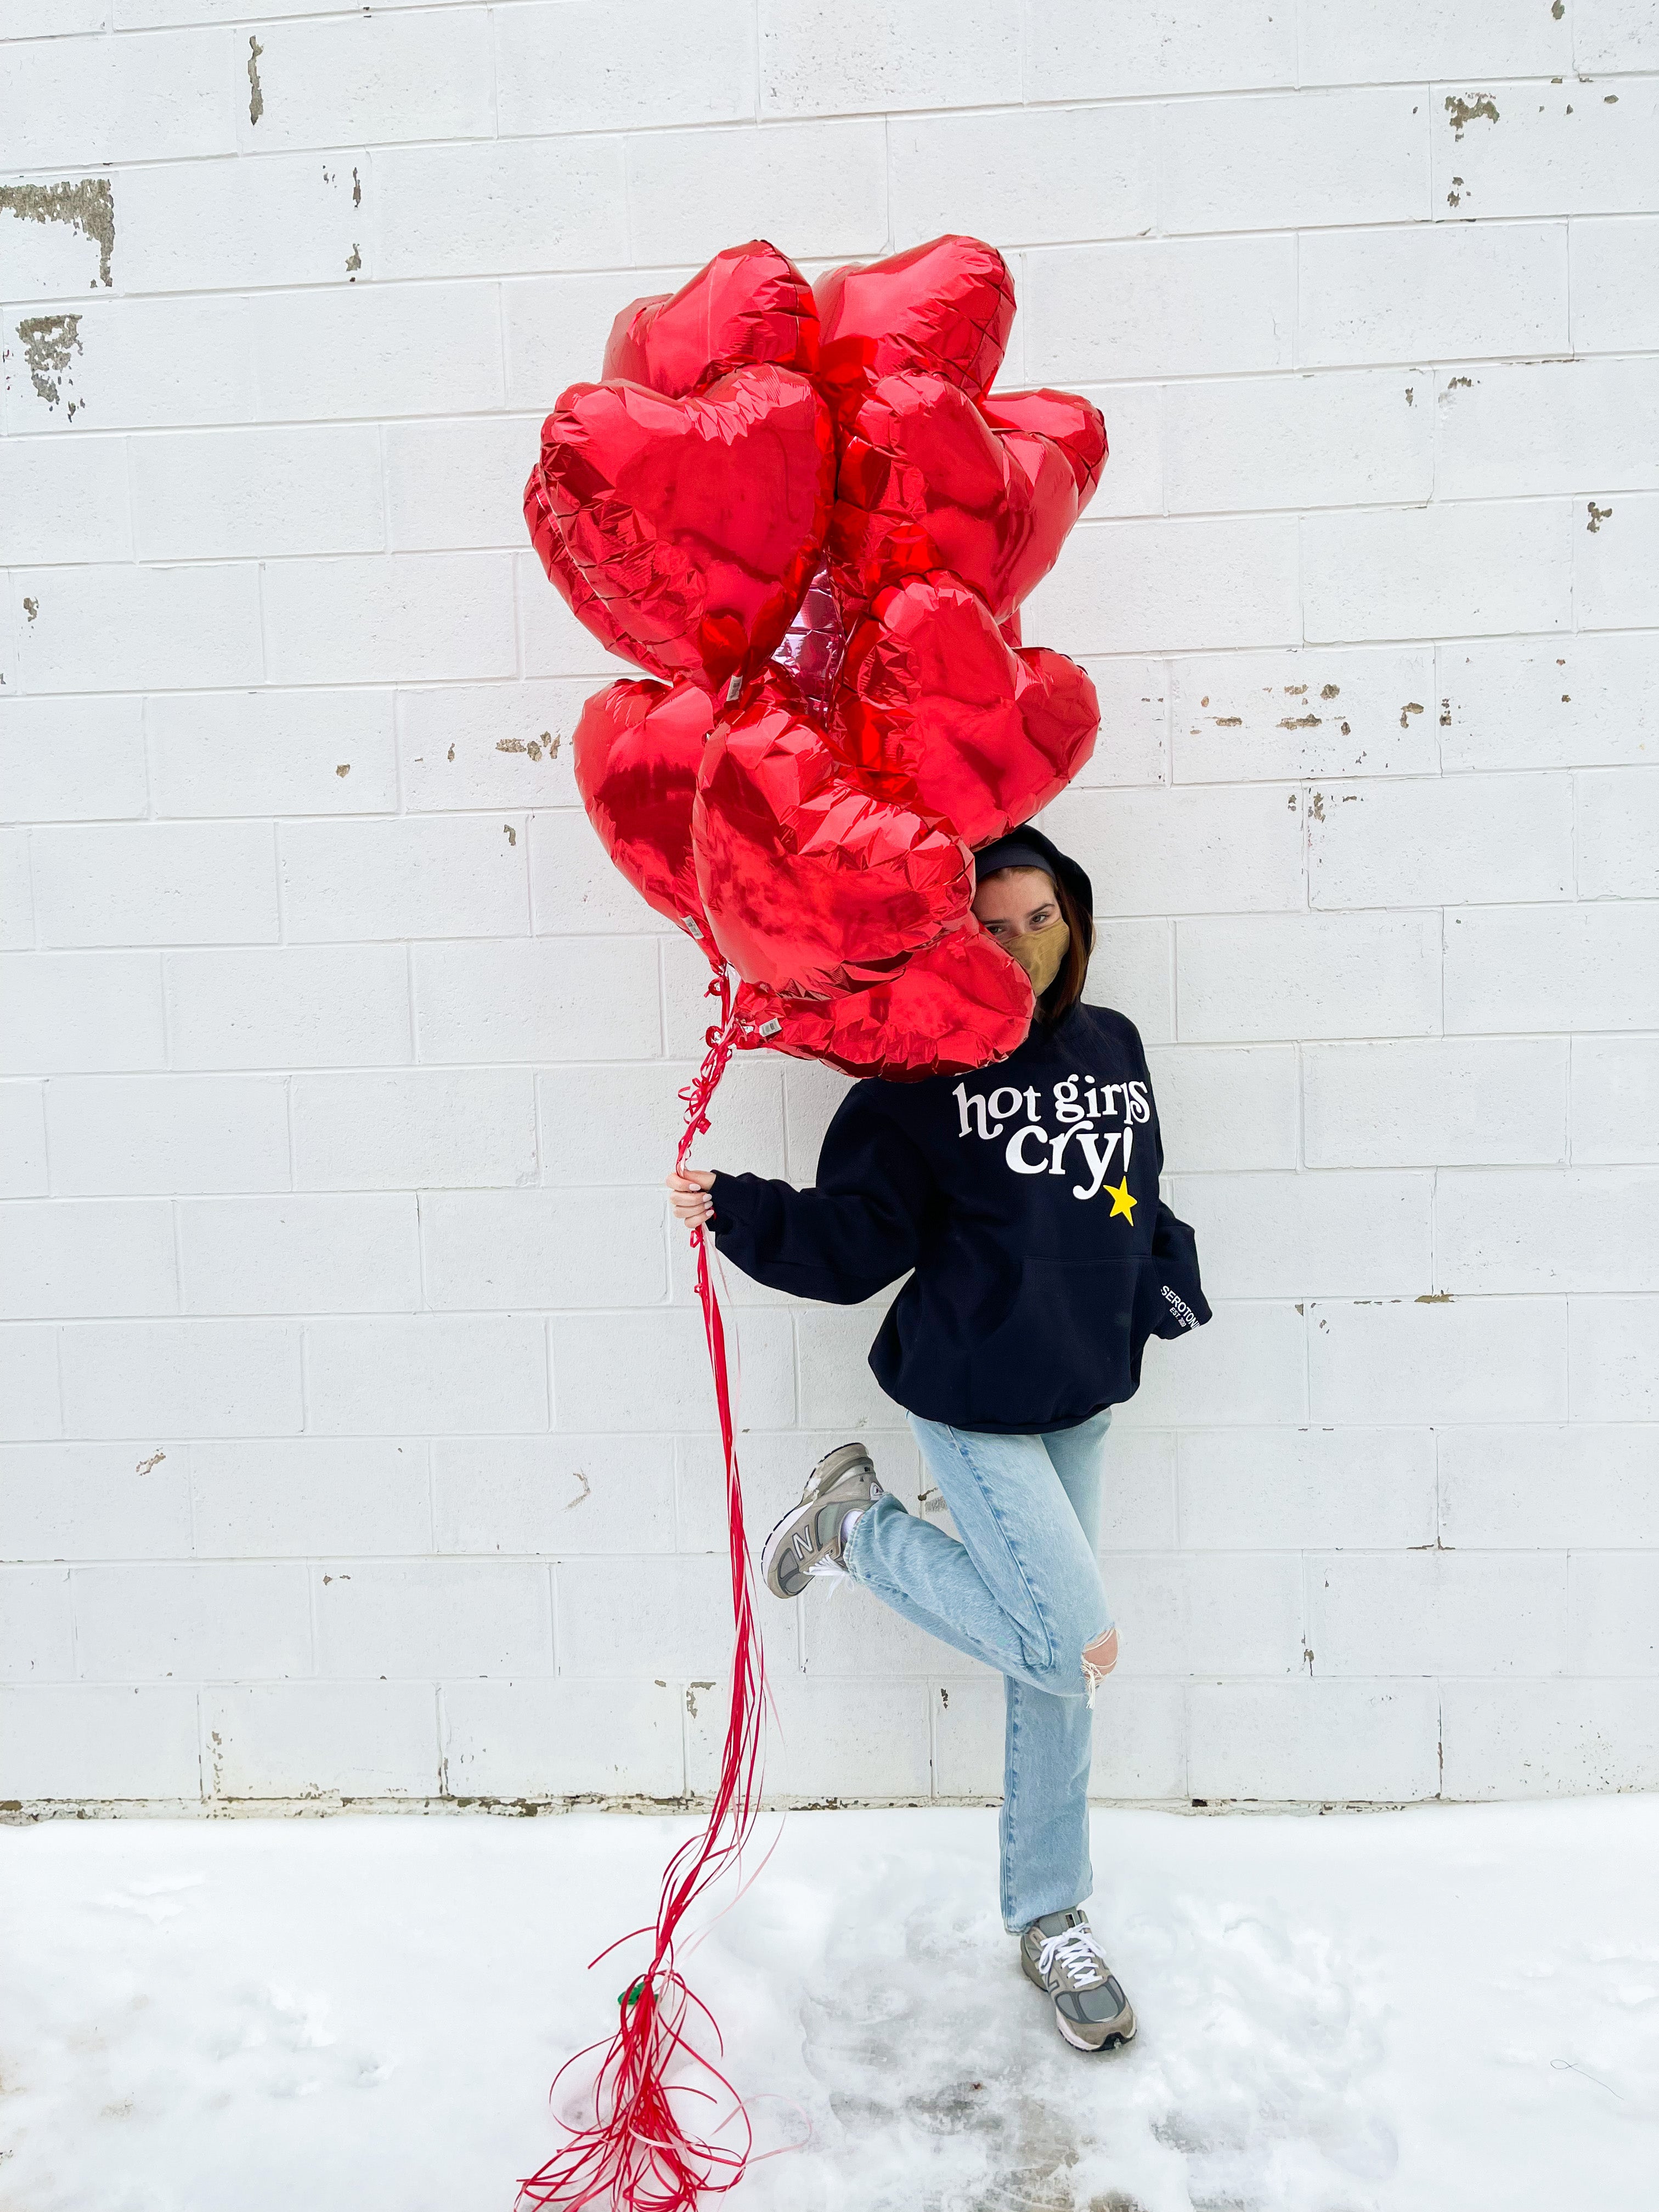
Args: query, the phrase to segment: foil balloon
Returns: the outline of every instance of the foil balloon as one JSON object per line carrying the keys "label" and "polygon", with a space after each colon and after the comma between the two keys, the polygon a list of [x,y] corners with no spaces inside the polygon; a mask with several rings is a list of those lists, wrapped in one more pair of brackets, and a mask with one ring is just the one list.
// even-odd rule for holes
{"label": "foil balloon", "polygon": [[718,378],[703,393],[677,399],[629,382],[574,386],[544,425],[541,455],[526,490],[526,514],[553,584],[601,643],[663,678],[689,676],[715,691],[759,671],[784,637],[817,564],[832,497],[835,449],[830,415],[811,382],[793,371],[763,363]]}
{"label": "foil balloon", "polygon": [[799,997],[822,994],[877,980],[967,915],[975,887],[971,856],[963,842],[937,817],[863,792],[845,775],[820,731],[804,715],[799,693],[787,676],[773,672],[734,713],[722,717],[703,752],[691,823],[697,880],[715,944],[744,981]]}
{"label": "foil balloon", "polygon": [[603,639],[608,635],[608,622],[602,602],[569,559],[538,465],[532,470],[526,488],[523,509],[529,534],[546,574],[580,621],[593,635]]}
{"label": "foil balloon", "polygon": [[946,817],[967,843],[976,848],[1024,823],[1066,787],[1091,753],[1099,720],[1094,686],[1083,669],[1062,655],[1040,648],[1012,649],[979,595],[950,574],[933,574],[884,591],[851,638],[832,710],[830,741],[863,787]]}
{"label": "foil balloon", "polygon": [[793,678],[811,713],[822,725],[828,720],[834,688],[846,648],[846,630],[842,606],[825,565],[817,572],[775,657],[775,663]]}
{"label": "foil balloon", "polygon": [[1030,983],[1019,966],[970,918],[933,945],[913,954],[891,975],[866,988],[818,999],[797,999],[746,984],[738,993],[738,1042],[744,1048],[768,1046],[793,1056],[823,1060],[851,1074],[906,1082],[967,1072],[1011,1053],[1029,1033],[1034,1004]]}
{"label": "foil balloon", "polygon": [[586,811],[611,860],[648,903],[698,941],[713,962],[719,962],[698,890],[691,842],[691,817],[698,769],[715,709],[708,692],[685,678],[671,686],[641,678],[617,682],[588,700],[574,733],[574,775]]}
{"label": "foil balloon", "polygon": [[882,380],[862,404],[842,446],[830,543],[832,570],[844,604],[854,609],[869,602],[885,584],[933,569],[950,569],[980,593],[999,622],[1008,617],[1052,567],[1081,509],[1079,466],[1073,447],[1041,431],[997,428],[977,402],[938,376],[917,374]]}
{"label": "foil balloon", "polygon": [[605,351],[600,376],[637,382],[668,396],[681,397],[700,391],[717,378],[748,365],[768,362],[811,376],[818,365],[818,313],[811,289],[793,264],[768,242],[757,240],[723,251],[677,292],[636,300],[617,318]]}
{"label": "foil balloon", "polygon": [[981,400],[981,410],[994,428],[1010,433],[1042,437],[1059,447],[1071,464],[1078,493],[1078,511],[1080,515],[1092,498],[1109,452],[1103,416],[1094,405],[1079,396],[1048,389],[988,394]]}
{"label": "foil balloon", "polygon": [[1024,1016],[1007,1003],[1009,963],[966,923],[973,883],[969,849],[1031,817],[1078,773],[1094,744],[1098,713],[1087,675],[1061,655],[1022,645],[1018,611],[1094,494],[1108,449],[1099,413],[1081,397],[1053,391],[993,392],[1015,313],[1007,265],[988,244],[954,234],[872,264],[836,269],[813,289],[775,245],[756,239],[720,252],[677,291],[634,301],[616,319],[598,385],[573,386],[549,418],[525,501],[532,541],[556,587],[599,641],[660,681],[614,684],[586,708],[575,744],[579,789],[611,855],[655,909],[700,939],[718,970],[779,998],[779,1047],[886,1075],[984,1063],[1012,1048]]}
{"label": "foil balloon", "polygon": [[816,286],[820,320],[820,384],[839,418],[848,423],[875,383],[891,374],[920,371],[935,374],[975,398],[988,389],[1000,365],[1015,313],[1013,286],[1002,256],[979,240],[948,234],[883,261],[837,268]]}

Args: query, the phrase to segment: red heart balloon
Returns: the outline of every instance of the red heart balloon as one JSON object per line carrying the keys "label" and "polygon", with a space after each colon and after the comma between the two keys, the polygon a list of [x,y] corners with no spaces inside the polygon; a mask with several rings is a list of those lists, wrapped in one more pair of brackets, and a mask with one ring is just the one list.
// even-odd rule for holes
{"label": "red heart balloon", "polygon": [[523,509],[532,541],[546,573],[578,618],[592,635],[608,641],[608,621],[603,604],[568,556],[543,480],[539,463],[532,470],[526,486]]}
{"label": "red heart balloon", "polygon": [[541,457],[526,489],[526,514],[551,580],[584,624],[607,647],[664,678],[687,674],[714,691],[761,667],[784,636],[817,562],[833,492],[834,439],[830,414],[810,381],[794,372],[761,363],[720,379],[702,395],[674,399],[632,383],[577,385],[566,392],[544,426]]}
{"label": "red heart balloon", "polygon": [[836,994],[827,999],[799,999],[745,984],[736,995],[739,1045],[747,1048],[768,1046],[796,1057],[817,1059],[852,1074],[905,1082],[966,1072],[1008,1055],[1028,1035],[1034,1009],[1032,988],[1022,969],[970,917],[933,945],[912,954],[890,976],[865,988]]}
{"label": "red heart balloon", "polygon": [[617,318],[604,356],[602,379],[634,380],[669,396],[684,396],[745,365],[768,362],[811,375],[817,368],[818,313],[811,289],[793,264],[769,242],[757,240],[721,252],[677,292],[636,300]]}
{"label": "red heart balloon", "polygon": [[839,268],[820,280],[816,289],[820,321],[820,384],[839,416],[848,422],[876,382],[890,374],[917,371],[933,374],[975,397],[988,388],[1001,362],[1016,310],[1012,282],[1001,255],[983,242],[961,235],[947,235],[881,261]]}
{"label": "red heart balloon", "polygon": [[772,671],[734,714],[720,721],[703,753],[692,817],[697,882],[716,944],[744,980],[805,997],[876,980],[907,952],[931,942],[969,912],[974,888],[971,855],[957,836],[934,817],[860,791],[843,773],[821,732],[802,716],[799,693],[786,676]]}
{"label": "red heart balloon", "polygon": [[883,585],[933,569],[951,570],[978,591],[999,621],[1006,619],[1050,569],[1080,508],[1077,471],[1071,452],[1048,434],[996,428],[976,401],[937,376],[888,377],[866,398],[843,446],[830,540],[832,573],[844,605],[854,611],[872,600]]}
{"label": "red heart balloon", "polygon": [[1101,410],[1079,396],[1045,388],[1025,392],[988,393],[981,401],[981,411],[994,428],[1014,434],[1043,436],[1060,447],[1072,465],[1079,496],[1079,514],[1092,499],[1109,451]]}
{"label": "red heart balloon", "polygon": [[1040,648],[1011,649],[981,599],[952,575],[934,574],[884,591],[849,642],[832,711],[830,739],[860,784],[884,797],[910,800],[927,811],[945,816],[970,847],[978,847],[1024,823],[1063,790],[1091,753],[1099,720],[1095,689],[1085,671],[1062,655]]}
{"label": "red heart balloon", "polygon": [[585,807],[611,858],[647,902],[696,939],[717,966],[720,963],[698,890],[692,851],[691,817],[698,768],[715,711],[708,693],[684,679],[671,687],[642,679],[618,681],[587,700],[573,738],[575,781]]}

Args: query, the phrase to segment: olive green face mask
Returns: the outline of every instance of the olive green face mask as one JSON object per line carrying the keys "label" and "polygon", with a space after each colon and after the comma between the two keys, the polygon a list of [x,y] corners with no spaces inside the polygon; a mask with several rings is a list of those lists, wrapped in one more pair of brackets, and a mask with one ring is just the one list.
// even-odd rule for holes
{"label": "olive green face mask", "polygon": [[1057,920],[1046,927],[999,939],[1000,945],[1025,970],[1036,995],[1040,998],[1058,975],[1070,942],[1069,927],[1063,920]]}

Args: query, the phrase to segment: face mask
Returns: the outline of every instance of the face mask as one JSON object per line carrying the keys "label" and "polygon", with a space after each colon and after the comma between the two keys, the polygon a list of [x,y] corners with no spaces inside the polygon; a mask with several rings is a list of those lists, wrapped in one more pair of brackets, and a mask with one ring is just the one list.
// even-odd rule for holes
{"label": "face mask", "polygon": [[1058,920],[1044,928],[998,939],[1001,948],[1009,954],[1027,974],[1036,995],[1040,998],[1058,975],[1069,945],[1070,932],[1066,921]]}

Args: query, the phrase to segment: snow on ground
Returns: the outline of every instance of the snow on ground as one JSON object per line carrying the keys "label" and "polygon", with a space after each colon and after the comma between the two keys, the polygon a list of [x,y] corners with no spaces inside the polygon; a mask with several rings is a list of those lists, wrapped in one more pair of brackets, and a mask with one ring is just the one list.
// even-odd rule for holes
{"label": "snow on ground", "polygon": [[[811,2134],[808,2147],[757,2166],[731,2202],[763,2212],[1652,2212],[1659,2182],[1659,1798],[1321,1817],[1096,1814],[1097,1918],[1141,2016],[1139,2043],[1115,2057],[1071,2053],[1018,1970],[994,1908],[994,1814],[946,1809],[790,1814],[771,1863],[697,1950],[690,1977],[726,2029],[730,2066],[769,2146]],[[541,1819],[350,1818],[296,1821],[58,1823],[0,1832],[0,2208],[24,2212],[510,2212],[515,2185],[559,2140],[544,2091],[566,2053],[608,2028],[636,1950],[584,1971],[599,1945],[653,1912],[660,1863],[689,1821],[587,1814]]]}

